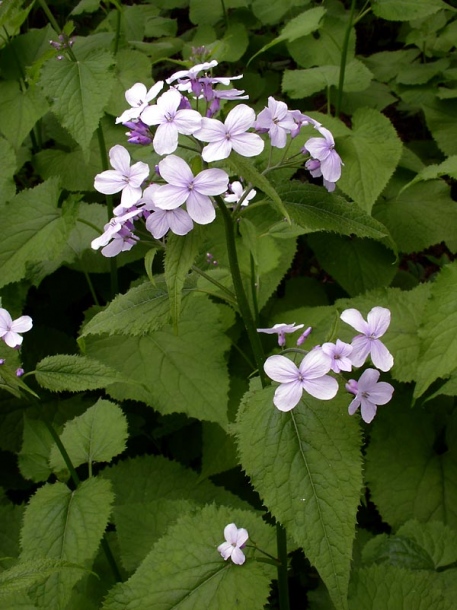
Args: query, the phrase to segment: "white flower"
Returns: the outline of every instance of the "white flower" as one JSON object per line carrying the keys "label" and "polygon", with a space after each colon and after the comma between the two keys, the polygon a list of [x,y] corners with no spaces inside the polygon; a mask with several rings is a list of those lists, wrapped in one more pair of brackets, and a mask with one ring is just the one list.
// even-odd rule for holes
{"label": "white flower", "polygon": [[217,547],[217,549],[225,561],[230,557],[233,563],[240,565],[244,564],[245,560],[245,556],[241,549],[245,544],[249,536],[247,530],[243,528],[237,528],[235,524],[231,523],[224,528],[224,537],[226,541]]}
{"label": "white flower", "polygon": [[134,119],[138,119],[142,112],[148,105],[149,101],[155,98],[162,89],[164,84],[163,81],[159,81],[147,91],[146,86],[141,83],[137,83],[125,92],[125,97],[131,108],[123,112],[121,116],[116,119],[116,124],[121,123],[125,123]]}
{"label": "white flower", "polygon": [[376,414],[378,405],[384,405],[391,400],[394,389],[392,385],[386,382],[378,382],[380,374],[379,371],[370,368],[365,370],[357,382],[354,380],[349,380],[347,389],[351,392],[356,394],[354,399],[351,402],[348,408],[349,415],[353,415],[360,406],[362,418],[366,423],[370,423]]}
{"label": "white flower", "polygon": [[235,181],[230,184],[230,189],[232,192],[225,195],[223,198],[226,203],[230,203],[237,204],[243,196],[242,206],[247,206],[252,199],[256,196],[256,190],[251,188],[245,197],[245,191],[244,187],[241,182]]}
{"label": "white flower", "polygon": [[295,323],[289,324],[283,323],[279,323],[270,328],[263,328],[257,329],[257,332],[268,334],[278,334],[278,345],[282,347],[286,344],[285,336],[286,333],[292,333],[299,329],[303,328],[304,324],[295,325]]}
{"label": "white flower", "polygon": [[13,321],[8,311],[4,308],[0,308],[0,337],[8,346],[13,348],[22,345],[23,337],[18,333],[23,333],[31,329],[33,324],[31,316],[22,316]]}

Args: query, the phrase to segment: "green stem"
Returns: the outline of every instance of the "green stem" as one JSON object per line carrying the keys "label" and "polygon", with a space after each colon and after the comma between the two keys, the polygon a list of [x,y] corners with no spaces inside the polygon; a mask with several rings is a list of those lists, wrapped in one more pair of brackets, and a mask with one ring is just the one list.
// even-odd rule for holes
{"label": "green stem", "polygon": [[349,42],[353,22],[356,0],[351,0],[351,4],[349,18],[347,26],[343,43],[340,66],[340,70],[338,87],[337,98],[335,106],[335,116],[339,117],[341,106],[342,99],[346,65]]}
{"label": "green stem", "polygon": [[285,528],[280,524],[276,522],[277,545],[279,561],[280,562],[277,568],[278,586],[279,606],[280,610],[289,610],[290,606],[289,598],[288,583],[287,548],[287,540]]}
{"label": "green stem", "polygon": [[235,226],[231,215],[224,201],[219,197],[215,197],[218,206],[221,211],[224,222],[228,257],[231,273],[239,310],[247,332],[262,385],[264,387],[268,384],[268,380],[263,368],[264,360],[264,355],[262,345],[259,336],[244,288],[239,265],[236,247]]}
{"label": "green stem", "polygon": [[193,265],[190,269],[217,287],[228,296],[231,303],[236,305],[236,298],[232,291],[213,278],[202,270],[197,267],[198,266]]}
{"label": "green stem", "polygon": [[54,29],[56,33],[58,33],[62,32],[62,30],[47,5],[46,0],[38,0],[38,2],[46,15],[47,18],[51,25]]}
{"label": "green stem", "polygon": [[[101,123],[99,123],[97,130],[97,135],[99,146],[101,161],[103,170],[105,171],[109,169],[107,150]],[[110,257],[111,296],[114,298],[118,291],[118,286],[117,265],[115,257]],[[111,195],[106,195],[108,223],[110,221],[113,215],[113,204]]]}
{"label": "green stem", "polygon": [[83,263],[81,261],[83,268],[83,272],[87,282],[91,295],[96,306],[100,306],[94,287],[89,274]]}

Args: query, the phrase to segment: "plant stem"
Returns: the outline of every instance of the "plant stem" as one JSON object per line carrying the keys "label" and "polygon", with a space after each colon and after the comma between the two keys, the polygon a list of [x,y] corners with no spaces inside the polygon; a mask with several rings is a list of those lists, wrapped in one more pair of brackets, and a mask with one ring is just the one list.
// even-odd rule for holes
{"label": "plant stem", "polygon": [[46,15],[47,18],[51,25],[57,33],[60,33],[62,30],[47,5],[46,0],[38,0],[38,2]]}
{"label": "plant stem", "polygon": [[343,43],[340,66],[340,70],[338,87],[337,98],[335,106],[335,116],[339,117],[341,106],[342,99],[346,65],[349,42],[353,22],[356,0],[351,0],[351,4],[349,18],[347,26]]}
{"label": "plant stem", "polygon": [[277,545],[278,555],[280,563],[277,568],[278,584],[279,606],[280,610],[289,610],[290,606],[289,598],[288,583],[287,554],[287,540],[285,528],[280,524],[276,522]]}
{"label": "plant stem", "polygon": [[232,291],[213,278],[202,270],[197,267],[197,266],[193,265],[190,269],[217,287],[228,296],[226,298],[226,300],[230,300],[231,303],[236,305],[236,298]]}

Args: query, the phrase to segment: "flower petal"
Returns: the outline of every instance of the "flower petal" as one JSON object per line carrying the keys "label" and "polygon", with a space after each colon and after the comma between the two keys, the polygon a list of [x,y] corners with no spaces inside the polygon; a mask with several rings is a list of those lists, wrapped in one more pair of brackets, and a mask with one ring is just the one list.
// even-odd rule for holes
{"label": "flower petal", "polygon": [[276,388],[275,394],[273,400],[276,407],[281,411],[285,412],[289,411],[295,407],[301,399],[303,391],[302,384],[299,380],[288,383],[283,383]]}
{"label": "flower petal", "polygon": [[169,210],[177,208],[187,200],[189,193],[188,189],[185,187],[175,186],[171,184],[161,185],[154,194],[154,199],[155,205],[163,210]]}
{"label": "flower petal", "polygon": [[245,104],[239,104],[232,109],[228,114],[225,123],[227,130],[232,134],[245,132],[255,124],[255,113],[252,108]]}
{"label": "flower petal", "polygon": [[268,357],[264,364],[264,372],[273,380],[282,383],[288,383],[297,381],[299,377],[299,371],[297,366],[290,359],[280,355],[275,355]]}
{"label": "flower petal", "polygon": [[232,554],[235,547],[231,546],[233,545],[227,542],[225,542],[223,543],[217,547],[218,552],[220,553],[224,560],[227,560]]}
{"label": "flower petal", "polygon": [[192,220],[201,225],[205,225],[214,221],[216,214],[213,204],[208,196],[202,194],[196,190],[190,191],[186,204],[187,211]]}
{"label": "flower petal", "polygon": [[243,565],[245,561],[245,556],[242,550],[237,547],[235,548],[234,548],[232,553],[231,555],[231,559],[233,563],[239,565]]}
{"label": "flower petal", "polygon": [[181,208],[177,208],[177,209],[167,212],[170,229],[174,234],[179,235],[185,235],[190,232],[193,228],[193,223],[191,218],[187,212]]}
{"label": "flower petal", "polygon": [[321,400],[329,400],[335,397],[338,391],[338,381],[331,376],[326,375],[311,380],[307,379],[303,380],[302,385],[306,392],[312,396]]}
{"label": "flower petal", "polygon": [[146,228],[152,235],[156,239],[160,239],[167,233],[170,228],[168,216],[169,212],[165,210],[157,210],[148,216],[146,223]]}
{"label": "flower petal", "polygon": [[223,139],[216,141],[205,146],[202,151],[202,156],[203,160],[209,163],[214,161],[221,160],[228,158],[231,154],[232,148],[231,140],[229,140],[224,137]]}
{"label": "flower petal", "polygon": [[121,174],[116,170],[108,170],[96,175],[94,181],[94,187],[97,191],[108,195],[117,193],[124,189],[127,183],[125,176]]}
{"label": "flower petal", "polygon": [[363,318],[360,312],[356,309],[351,308],[343,311],[340,316],[340,319],[351,326],[356,330],[361,333],[366,334],[370,334],[368,324]]}
{"label": "flower petal", "polygon": [[361,405],[361,400],[359,396],[356,396],[351,402],[349,405],[348,409],[348,413],[351,415],[353,415]]}
{"label": "flower petal", "polygon": [[233,545],[237,544],[237,540],[238,530],[235,523],[231,523],[227,525],[226,525],[224,529],[224,537],[227,542]]}
{"label": "flower petal", "polygon": [[321,349],[314,349],[306,355],[299,366],[299,371],[306,380],[319,378],[326,374],[331,369],[332,359]]}
{"label": "flower petal", "polygon": [[21,333],[29,331],[32,328],[33,324],[32,318],[29,316],[21,316],[12,322],[11,326],[11,330],[15,332],[19,332]]}
{"label": "flower petal", "polygon": [[382,307],[377,306],[377,307],[372,308],[367,317],[368,325],[370,329],[370,334],[372,334],[377,338],[381,337],[387,330],[390,324],[391,318],[391,313],[389,309]]}
{"label": "flower petal", "polygon": [[394,361],[393,357],[385,345],[379,340],[373,340],[371,348],[371,359],[374,365],[382,371],[387,372],[393,367]]}
{"label": "flower petal", "polygon": [[159,125],[154,136],[153,145],[155,152],[160,155],[170,154],[176,150],[178,143],[178,130],[174,122],[166,122]]}
{"label": "flower petal", "polygon": [[195,190],[204,195],[218,195],[223,193],[227,190],[229,178],[227,174],[224,170],[212,168],[214,169],[210,169],[204,170],[196,176],[193,182]]}
{"label": "flower petal", "polygon": [[159,169],[160,175],[164,180],[170,184],[181,187],[183,186],[187,188],[193,180],[194,178],[193,174],[188,164],[181,158],[175,155],[170,155],[159,162]]}
{"label": "flower petal", "polygon": [[242,547],[247,541],[249,537],[249,535],[246,529],[244,528],[238,528],[237,535],[236,544],[238,547]]}
{"label": "flower petal", "polygon": [[364,364],[367,358],[370,353],[372,346],[372,341],[364,335],[357,335],[352,341],[351,345],[353,349],[349,357],[352,362],[354,366],[358,367]]}
{"label": "flower petal", "polygon": [[4,335],[7,331],[8,332],[11,327],[12,323],[12,319],[9,313],[6,309],[2,308],[0,308],[0,336],[2,336],[2,332]]}
{"label": "flower petal", "polygon": [[374,418],[376,414],[377,410],[377,405],[373,402],[363,397],[361,399],[361,414],[362,418],[365,422],[369,424]]}
{"label": "flower petal", "polygon": [[123,175],[128,176],[130,171],[130,156],[127,150],[123,146],[119,145],[115,145],[110,149],[109,153],[110,163],[113,168],[118,171]]}
{"label": "flower petal", "polygon": [[243,156],[248,157],[257,156],[263,151],[264,147],[264,142],[261,137],[257,134],[251,133],[245,133],[241,134],[235,135],[230,140],[233,148],[237,153]]}
{"label": "flower petal", "polygon": [[15,332],[11,331],[9,331],[1,337],[6,344],[10,347],[13,348],[17,347],[21,345],[23,341],[23,337]]}

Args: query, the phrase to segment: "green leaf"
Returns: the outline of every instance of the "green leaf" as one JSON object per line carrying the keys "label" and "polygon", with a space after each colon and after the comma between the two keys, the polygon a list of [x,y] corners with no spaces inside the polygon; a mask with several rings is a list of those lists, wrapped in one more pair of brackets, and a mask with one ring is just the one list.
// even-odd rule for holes
{"label": "green leaf", "polygon": [[457,108],[457,100],[453,99],[445,100],[439,100],[434,96],[427,96],[421,104],[425,117],[427,126],[436,142],[445,155],[451,156],[457,154],[457,127],[455,119]]}
{"label": "green leaf", "polygon": [[443,241],[452,245],[457,239],[457,213],[455,202],[451,197],[450,187],[443,180],[433,180],[428,182],[413,185],[397,194],[397,188],[391,193],[389,187],[382,201],[376,204],[373,210],[373,216],[387,227],[395,240],[400,251],[408,253],[418,252]]}
{"label": "green leaf", "polygon": [[347,415],[348,400],[343,394],[330,401],[318,401],[305,393],[297,407],[287,413],[281,412],[273,406],[273,388],[269,387],[247,395],[238,415],[237,429],[239,451],[242,465],[268,509],[286,529],[316,568],[327,587],[337,610],[347,608],[347,595],[352,547],[355,534],[356,515],[362,479],[360,449],[360,436],[356,420]]}
{"label": "green leaf", "polygon": [[19,555],[19,542],[20,530],[22,526],[24,507],[8,503],[0,506],[0,556],[3,558],[12,558],[1,560],[1,570],[10,567]]}
{"label": "green leaf", "polygon": [[238,463],[234,438],[226,433],[219,425],[207,422],[203,422],[203,437],[201,477],[206,478],[214,474],[220,473],[236,467]]}
{"label": "green leaf", "polygon": [[[367,450],[366,478],[371,491],[371,498],[376,505],[383,520],[395,528],[412,518],[424,523],[434,520],[439,520],[457,530],[457,483],[453,474],[457,466],[457,455],[456,414],[448,416],[448,428],[441,442],[438,437],[443,426],[443,419],[439,410],[430,406],[428,410],[416,408],[412,411],[408,403],[409,396],[402,395],[398,387],[391,403],[379,409],[374,426],[371,431],[371,440]],[[448,451],[442,452],[436,442],[446,445]]]}
{"label": "green leaf", "polygon": [[420,355],[417,376],[417,382],[414,394],[416,398],[422,395],[434,380],[440,377],[446,378],[457,366],[457,337],[453,329],[457,328],[457,312],[455,306],[455,300],[457,296],[457,264],[453,263],[443,267],[435,282],[432,284],[430,298],[424,311],[423,324],[419,331],[420,343]]}
{"label": "green leaf", "polygon": [[359,237],[366,237],[380,241],[395,251],[395,245],[390,238],[388,231],[382,224],[372,218],[360,208],[348,202],[342,197],[328,193],[324,188],[292,181],[289,186],[280,191],[281,196],[285,203],[293,221],[302,227],[306,233],[312,233],[318,231],[327,231],[349,236],[353,234]]}
{"label": "green leaf", "polygon": [[[156,287],[148,281],[131,289],[124,295],[117,295],[113,301],[101,312],[95,316],[84,327],[80,337],[85,337],[89,335],[108,333],[109,334],[122,334],[135,336],[158,330],[167,324],[170,318],[170,308],[168,292],[164,280],[156,277]],[[193,290],[189,289],[184,291],[183,299]]]}
{"label": "green leaf", "polygon": [[270,182],[264,175],[260,174],[251,162],[247,158],[243,157],[233,151],[227,160],[228,164],[232,167],[234,172],[235,172],[247,182],[251,183],[255,187],[260,188],[269,199],[273,208],[283,217],[290,221],[288,212],[278,194]]}
{"label": "green leaf", "polygon": [[74,211],[68,208],[64,211],[58,207],[58,198],[60,191],[56,180],[50,180],[32,189],[23,191],[6,204],[0,204],[0,213],[2,217],[2,222],[0,228],[0,265],[2,269],[0,280],[0,288],[11,282],[18,281],[26,277],[28,265],[55,260],[63,248],[70,231],[75,221]]}
{"label": "green leaf", "polygon": [[391,177],[400,159],[402,151],[402,144],[396,132],[389,119],[376,110],[365,108],[356,111],[353,117],[353,130],[351,135],[336,139],[336,147],[345,165],[338,185],[342,191],[354,199],[359,206],[369,213],[373,205]]}
{"label": "green leaf", "polygon": [[405,536],[381,534],[368,541],[363,550],[363,563],[369,565],[375,563],[379,564],[386,563],[392,566],[414,570],[434,570],[434,563],[429,554],[419,544]]}
{"label": "green leaf", "polygon": [[252,0],[252,11],[256,17],[260,20],[262,24],[269,25],[279,22],[284,15],[294,6],[303,6],[309,3],[309,0],[278,0],[274,2],[267,0]]}
{"label": "green leaf", "polygon": [[407,522],[398,529],[397,534],[416,542],[428,555],[432,560],[434,569],[445,567],[457,562],[457,532],[440,522],[435,520],[425,524],[413,520]]}
{"label": "green leaf", "polygon": [[324,234],[313,234],[308,237],[308,243],[315,253],[321,266],[344,288],[349,295],[354,296],[375,288],[389,285],[395,276],[397,269],[395,265],[395,256],[381,244],[368,240],[360,240],[347,237]]}
{"label": "green leaf", "polygon": [[24,91],[20,89],[19,84],[15,81],[7,81],[1,83],[0,88],[1,95],[0,108],[0,130],[13,147],[18,150],[24,140],[30,132],[38,120],[43,117],[48,110],[49,106],[46,100],[43,96],[36,88],[30,87]]}
{"label": "green leaf", "polygon": [[432,610],[452,610],[453,606],[450,601],[445,599],[439,584],[438,578],[423,571],[411,571],[387,565],[375,565],[356,571],[350,593],[350,610],[399,610]]}
{"label": "green leaf", "polygon": [[136,608],[160,608],[164,610],[178,607],[183,610],[200,610],[210,602],[213,608],[233,608],[238,606],[255,610],[263,610],[269,594],[270,582],[276,572],[273,566],[253,560],[253,549],[246,549],[247,560],[243,566],[224,561],[216,549],[224,541],[223,530],[228,523],[235,522],[238,527],[244,527],[261,548],[272,553],[273,529],[265,524],[260,517],[250,512],[207,506],[192,515],[185,515],[156,543],[147,557],[129,581],[118,585],[110,591],[103,606],[104,610],[132,610]]}
{"label": "green leaf", "polygon": [[36,482],[46,481],[52,472],[49,466],[49,456],[53,440],[45,423],[38,419],[33,419],[24,414],[24,426],[22,447],[18,457],[18,463],[21,473],[25,478],[30,479]]}
{"label": "green leaf", "polygon": [[[63,483],[46,484],[35,493],[26,509],[21,537],[22,554],[21,561],[28,562],[39,561],[43,559],[68,561],[80,565],[87,565],[93,560],[108,521],[113,500],[113,494],[108,481],[94,478],[85,481],[73,492]],[[72,588],[83,575],[72,571],[62,571],[48,577],[44,583],[36,586],[33,597],[38,607],[48,610],[60,610],[65,607],[70,597]]]}
{"label": "green leaf", "polygon": [[282,29],[279,36],[275,37],[272,41],[265,45],[250,58],[248,64],[257,56],[270,48],[281,42],[287,41],[292,42],[297,39],[304,37],[319,29],[321,21],[327,11],[322,7],[315,7],[298,15],[290,20]]}
{"label": "green leaf", "polygon": [[402,192],[413,185],[420,181],[433,180],[442,176],[448,176],[457,180],[457,155],[453,155],[441,163],[427,166],[417,174],[415,178],[402,188]]}
{"label": "green leaf", "polygon": [[[340,70],[339,66],[329,65],[317,67],[302,70],[285,70],[282,83],[282,90],[286,93],[293,99],[298,99],[310,96],[324,89],[334,86],[338,86]],[[343,89],[346,92],[354,92],[363,91],[369,87],[372,77],[372,75],[368,68],[359,60],[355,59],[346,65],[344,86]]]}
{"label": "green leaf", "polygon": [[138,384],[115,384],[109,387],[109,392],[112,397],[119,400],[130,398],[147,403],[165,415],[174,412],[185,413],[193,417],[218,423],[225,427],[226,417],[228,384],[227,367],[224,356],[230,341],[220,332],[219,309],[204,296],[187,299],[181,314],[178,336],[169,324],[158,330],[134,337],[118,335],[87,339],[87,355],[121,372],[122,377]]}
{"label": "green leaf", "polygon": [[186,277],[196,258],[202,243],[201,233],[196,226],[192,231],[186,235],[182,236],[171,233],[167,240],[167,246],[165,254],[165,280],[167,285],[171,320],[177,332],[181,309],[182,293]]}
{"label": "green leaf", "polygon": [[79,391],[103,388],[109,385],[120,381],[122,378],[116,371],[102,363],[90,358],[77,355],[59,355],[46,357],[37,364],[35,376],[40,385],[54,392],[65,391],[79,392]]}
{"label": "green leaf", "polygon": [[87,157],[89,153],[89,147],[92,136],[97,127],[114,83],[114,73],[112,69],[115,59],[107,50],[94,50],[81,59],[75,62],[67,60],[47,62],[43,69],[40,83],[46,96],[52,99],[52,108],[62,124],[80,145]]}
{"label": "green leaf", "polygon": [[[110,462],[112,458],[124,451],[128,434],[126,418],[121,409],[110,401],[100,399],[83,414],[66,423],[60,438],[67,452],[74,467],[87,463],[91,466],[93,462]],[[55,443],[51,450],[49,461],[51,468],[57,471],[64,470],[67,466]]]}
{"label": "green leaf", "polygon": [[17,168],[17,161],[15,152],[11,144],[5,139],[0,137],[0,162],[2,169],[0,177],[0,198],[3,203],[13,198],[16,192],[16,186],[13,178]]}
{"label": "green leaf", "polygon": [[382,19],[397,21],[409,21],[426,17],[435,13],[441,9],[450,9],[450,5],[440,0],[372,0],[372,5],[373,13],[378,17]]}

